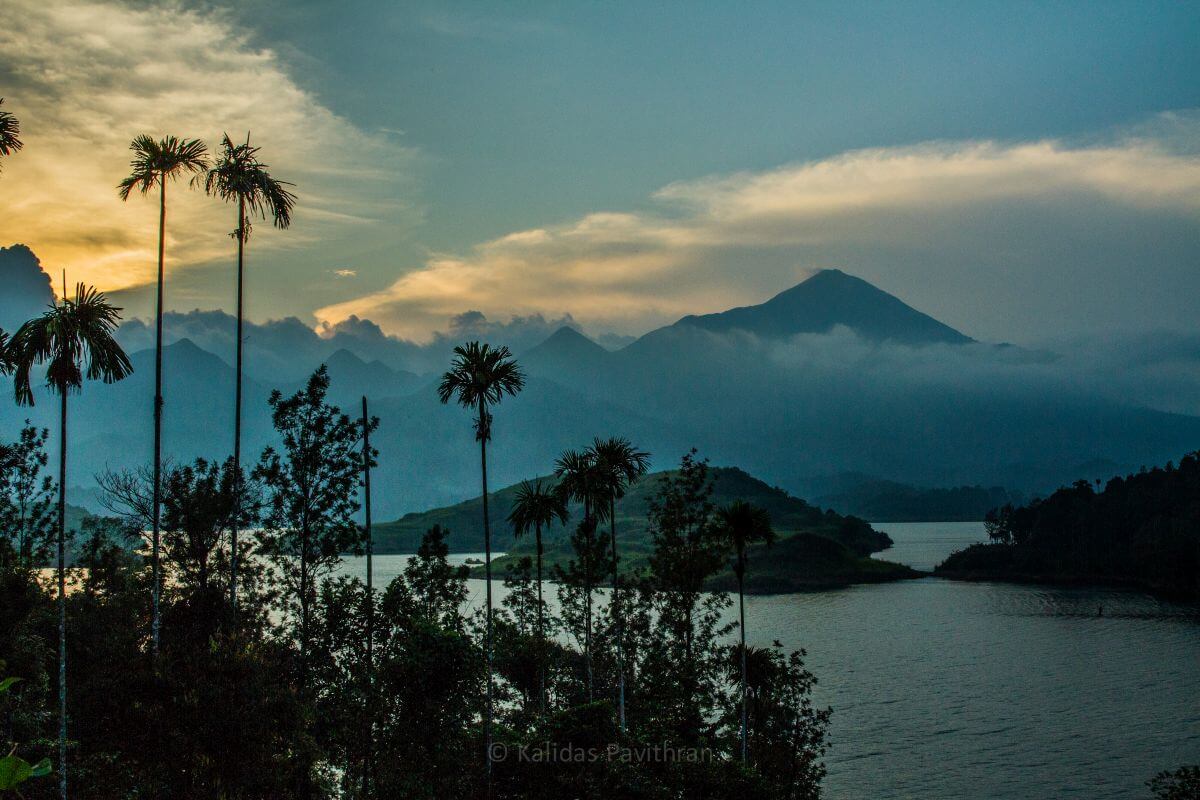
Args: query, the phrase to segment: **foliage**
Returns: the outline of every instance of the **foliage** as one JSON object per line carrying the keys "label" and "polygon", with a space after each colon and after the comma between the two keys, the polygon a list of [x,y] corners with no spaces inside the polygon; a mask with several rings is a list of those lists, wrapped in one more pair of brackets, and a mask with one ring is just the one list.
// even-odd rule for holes
{"label": "foliage", "polygon": [[[10,112],[0,108],[0,155],[7,156],[23,148],[23,143],[20,137],[20,128],[18,119]],[[0,98],[0,105],[2,105],[4,98]]]}
{"label": "foliage", "polygon": [[[7,755],[0,758],[0,791],[15,791],[20,785],[33,778],[44,777],[50,773],[52,769],[49,758],[44,758],[35,764],[32,764],[16,754],[16,744],[12,744]],[[4,699],[12,687],[21,680],[16,677],[0,678],[0,700]]]}
{"label": "foliage", "polygon": [[937,568],[940,573],[952,576],[1032,579],[1135,586],[1187,598],[1200,596],[1200,453],[1191,453],[1175,464],[1109,480],[1101,491],[1085,480],[1021,507],[1006,505],[989,513],[985,523],[992,545],[976,545],[953,555]]}
{"label": "foliage", "polygon": [[14,366],[14,390],[18,404],[32,405],[34,401],[30,379],[31,368],[39,364],[46,364],[47,386],[60,395],[81,389],[83,378],[111,383],[122,379],[132,372],[132,364],[114,338],[121,309],[111,305],[102,293],[79,282],[74,298],[64,298],[61,304],[53,306],[40,316],[23,324],[13,335],[8,345],[9,357]]}
{"label": "foliage", "polygon": [[17,440],[9,445],[0,445],[0,536],[7,540],[0,547],[0,561],[10,554],[16,557],[18,564],[27,569],[46,563],[55,522],[54,509],[56,486],[51,476],[43,474],[48,462],[46,443],[49,431],[31,426],[27,420]]}
{"label": "foliage", "polygon": [[[253,475],[264,489],[264,505],[259,540],[261,551],[272,560],[286,590],[283,610],[295,615],[301,651],[300,667],[305,670],[311,610],[322,578],[333,570],[344,552],[361,553],[362,531],[354,518],[360,508],[356,494],[361,468],[362,425],[325,401],[330,383],[327,370],[323,364],[300,391],[288,398],[276,389],[269,399],[274,426],[281,439],[281,452],[269,447],[263,453]],[[373,430],[378,421],[367,422]]]}
{"label": "foliage", "polygon": [[1197,800],[1200,796],[1200,766],[1184,766],[1172,772],[1162,772],[1146,783],[1157,800]]}
{"label": "foliage", "polygon": [[258,156],[260,148],[251,145],[248,132],[246,143],[234,145],[228,134],[223,135],[220,153],[210,168],[193,178],[193,183],[202,186],[206,193],[226,201],[239,203],[239,227],[233,234],[243,242],[249,238],[251,226],[246,216],[257,216],[263,220],[270,216],[275,227],[286,230],[290,225],[292,212],[297,198],[288,188],[293,184],[272,178],[267,165],[260,162]]}
{"label": "foliage", "polygon": [[166,136],[158,141],[145,134],[135,137],[130,146],[134,154],[130,175],[121,181],[118,187],[118,195],[125,201],[135,189],[145,195],[156,186],[160,187],[169,179],[174,179],[183,173],[201,173],[208,169],[207,149],[203,142],[196,140],[182,140],[174,136]]}

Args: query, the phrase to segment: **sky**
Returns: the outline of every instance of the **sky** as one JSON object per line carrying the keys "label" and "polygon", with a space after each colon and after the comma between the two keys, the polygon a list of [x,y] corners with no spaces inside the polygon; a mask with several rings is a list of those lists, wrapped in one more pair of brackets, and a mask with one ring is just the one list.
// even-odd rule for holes
{"label": "sky", "polygon": [[[1200,6],[1182,3],[434,3],[245,1],[226,5],[72,0],[9,0],[0,11],[0,97],[21,120],[26,148],[3,161],[0,245],[27,244],[58,283],[61,271],[110,291],[134,316],[149,314],[156,242],[156,208],[148,197],[119,201],[114,188],[127,171],[129,141],[137,134],[251,138],[277,177],[293,182],[301,202],[289,231],[256,224],[247,252],[247,313],[258,322],[292,315],[324,332],[351,318],[371,319],[387,332],[425,342],[470,310],[494,319],[571,317],[592,334],[636,335],[677,318],[765,300],[822,267],[854,273],[977,339],[1020,343],[1160,330],[1195,332],[1200,278]],[[167,305],[177,310],[232,308],[234,210],[179,183],[169,186]]]}

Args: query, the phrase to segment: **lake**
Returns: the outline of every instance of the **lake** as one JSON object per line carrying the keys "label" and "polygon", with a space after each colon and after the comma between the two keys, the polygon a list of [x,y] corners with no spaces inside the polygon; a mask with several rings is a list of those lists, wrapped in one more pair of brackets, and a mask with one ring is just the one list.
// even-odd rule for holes
{"label": "lake", "polygon": [[[747,599],[748,640],[763,647],[778,638],[788,649],[805,648],[809,667],[817,676],[816,702],[834,708],[825,795],[836,800],[871,798],[1145,798],[1144,782],[1158,771],[1200,761],[1200,608],[1170,604],[1139,593],[925,579],[815,593],[751,597]],[[928,570],[951,551],[985,538],[982,523],[880,523],[897,544],[879,557]],[[375,566],[376,585],[384,585],[402,569],[406,556],[377,556]],[[470,581],[471,603],[483,603],[483,581]],[[346,570],[362,570],[362,559],[349,559]]]}

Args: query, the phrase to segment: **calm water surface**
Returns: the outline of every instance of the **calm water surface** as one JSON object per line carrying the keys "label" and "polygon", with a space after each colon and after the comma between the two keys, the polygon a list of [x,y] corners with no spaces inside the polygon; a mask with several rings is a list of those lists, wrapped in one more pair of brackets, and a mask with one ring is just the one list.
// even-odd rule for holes
{"label": "calm water surface", "polygon": [[[817,701],[834,709],[826,786],[830,798],[1013,798],[1145,798],[1144,782],[1157,771],[1200,761],[1200,608],[1165,603],[1137,593],[951,582],[931,578],[828,592],[747,598],[748,638],[764,647],[777,638],[789,649],[805,648],[809,668],[818,676]],[[949,552],[984,538],[982,523],[891,523],[878,525],[897,542],[882,558],[929,570]],[[406,556],[378,556],[375,563],[376,585],[384,585],[402,569]],[[472,603],[483,603],[483,581],[470,581]],[[362,570],[361,560],[353,559],[346,568]]]}

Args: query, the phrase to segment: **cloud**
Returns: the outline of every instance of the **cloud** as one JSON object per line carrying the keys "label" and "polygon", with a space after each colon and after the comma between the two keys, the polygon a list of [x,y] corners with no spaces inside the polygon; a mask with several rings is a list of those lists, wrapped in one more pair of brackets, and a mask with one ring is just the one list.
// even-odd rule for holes
{"label": "cloud", "polygon": [[[0,241],[27,241],[53,270],[68,266],[71,278],[89,281],[110,292],[149,282],[155,272],[157,221],[153,201],[134,197],[126,204],[117,199],[115,185],[128,171],[130,140],[139,133],[202,138],[213,148],[224,130],[237,139],[251,130],[275,176],[297,183],[299,201],[292,231],[281,232],[255,225],[253,248],[262,252],[304,245],[415,215],[403,199],[415,153],[388,134],[365,132],[331,111],[292,80],[276,52],[254,47],[223,12],[185,10],[175,3],[127,5],[116,0],[9,0],[0,34],[0,80],[5,85],[6,107],[20,118],[26,148],[6,161],[2,178],[6,212],[0,222]],[[169,187],[168,266],[172,269],[229,256],[234,211],[179,184]]]}
{"label": "cloud", "polygon": [[339,278],[349,278],[356,277],[358,274],[356,270],[345,268],[341,268],[333,271],[334,275]]}
{"label": "cloud", "polygon": [[[386,329],[421,338],[455,309],[476,308],[488,314],[568,313],[589,327],[630,333],[683,316],[765,299],[817,268],[840,265],[893,291],[915,286],[919,306],[977,334],[1003,330],[1006,301],[1031,306],[1031,291],[1078,283],[1076,315],[1094,315],[1104,302],[1131,298],[1129,288],[1143,286],[1125,258],[1194,283],[1200,203],[1200,116],[1190,113],[1168,115],[1100,143],[967,141],[862,150],[759,172],[746,172],[673,183],[654,193],[648,211],[592,213],[562,224],[520,231],[477,245],[465,254],[436,254],[383,290],[316,310],[317,319],[330,323],[352,314],[377,319]],[[981,298],[952,310],[937,306],[952,293],[930,290],[936,283]],[[1005,290],[1000,277],[1010,286],[1009,297],[985,294]],[[1144,292],[1146,311],[1157,307]],[[1180,320],[1186,309],[1170,307]],[[1019,285],[1026,277],[1042,285]]]}

